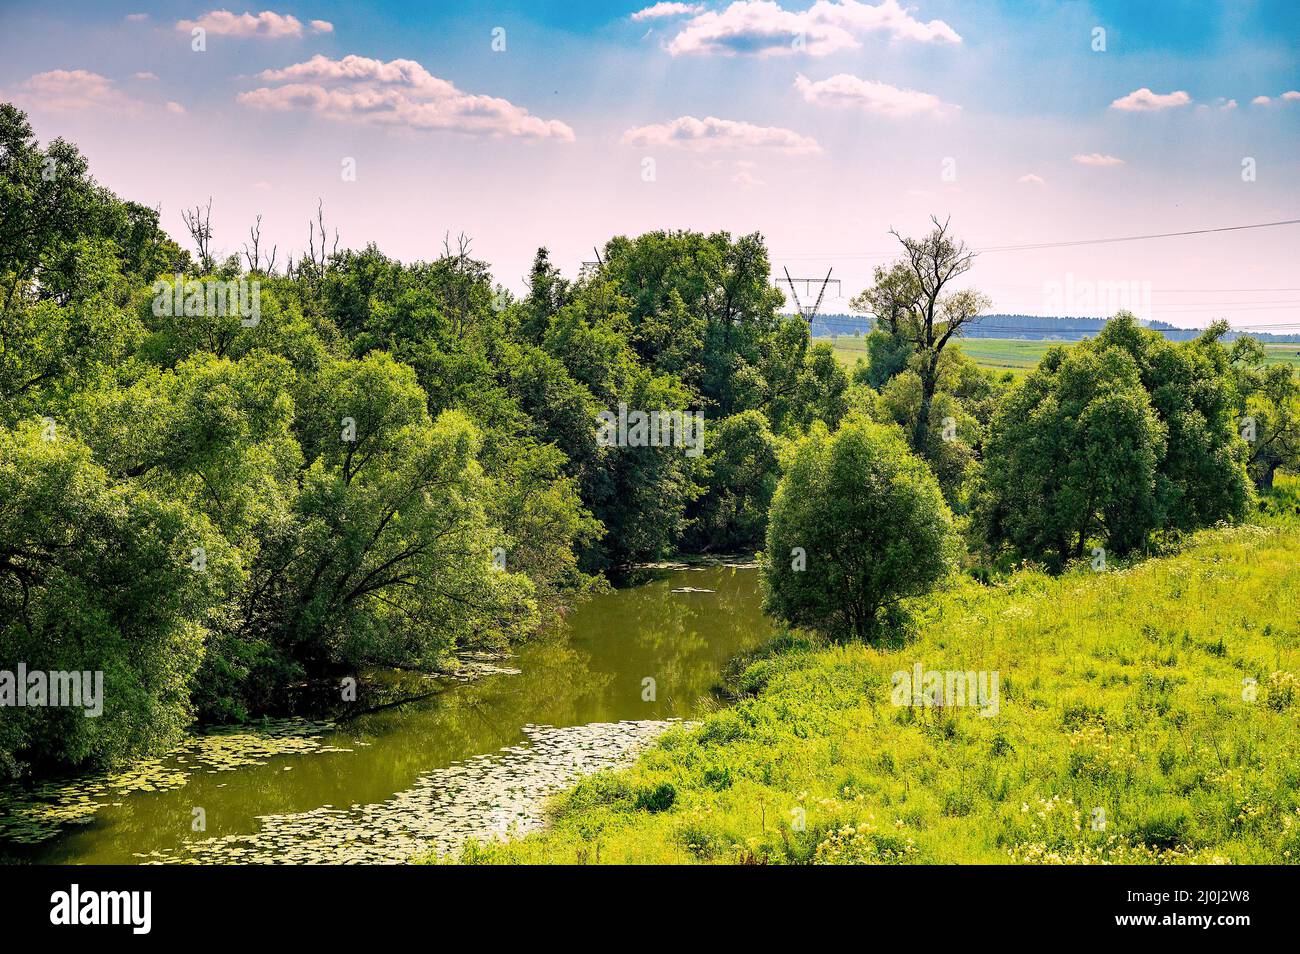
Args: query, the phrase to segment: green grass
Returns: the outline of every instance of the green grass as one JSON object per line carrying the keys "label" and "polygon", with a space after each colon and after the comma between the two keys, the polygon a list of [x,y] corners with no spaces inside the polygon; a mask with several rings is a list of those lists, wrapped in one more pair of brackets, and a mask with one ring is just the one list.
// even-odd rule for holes
{"label": "green grass", "polygon": [[[983,368],[996,371],[1008,370],[1015,374],[1021,374],[1035,367],[1045,352],[1052,346],[1074,342],[1047,340],[979,338],[966,338],[959,343],[960,350]],[[840,336],[834,340],[835,355],[847,368],[852,368],[858,359],[866,357],[865,339]],[[1286,363],[1300,368],[1300,344],[1269,344],[1264,347],[1268,353],[1268,363]]]}
{"label": "green grass", "polygon": [[[1300,861],[1300,683],[1300,480],[1282,480],[1259,525],[1204,531],[1177,554],[1102,573],[1083,570],[1056,578],[1025,570],[995,588],[959,580],[928,602],[914,642],[898,647],[820,646],[795,636],[738,665],[728,681],[737,701],[693,729],[673,730],[628,770],[591,776],[554,803],[551,828],[518,841],[468,849],[460,860],[475,862],[991,863],[1186,862],[1276,863]],[[1000,710],[986,719],[975,708],[894,706],[890,675],[918,662],[928,670],[996,670],[1000,677]],[[1097,808],[1105,812],[1104,830],[1091,825]]]}
{"label": "green grass", "polygon": [[1268,363],[1285,363],[1300,369],[1300,344],[1268,344],[1264,346],[1268,354]]}

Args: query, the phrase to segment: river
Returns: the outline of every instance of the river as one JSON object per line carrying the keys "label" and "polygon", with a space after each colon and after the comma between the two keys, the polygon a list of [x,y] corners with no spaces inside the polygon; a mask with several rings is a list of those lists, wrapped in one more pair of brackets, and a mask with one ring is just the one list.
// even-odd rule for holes
{"label": "river", "polygon": [[726,661],[767,640],[773,629],[761,611],[757,572],[751,566],[733,565],[665,568],[650,582],[601,594],[581,604],[554,631],[522,645],[494,671],[420,699],[337,722],[282,721],[195,737],[162,759],[146,760],[120,772],[46,786],[25,800],[0,796],[0,861],[47,863],[271,862],[330,863],[397,862],[419,853],[456,851],[468,838],[516,837],[542,825],[545,800],[589,772],[625,764],[676,721],[697,719],[718,705],[712,691]]}

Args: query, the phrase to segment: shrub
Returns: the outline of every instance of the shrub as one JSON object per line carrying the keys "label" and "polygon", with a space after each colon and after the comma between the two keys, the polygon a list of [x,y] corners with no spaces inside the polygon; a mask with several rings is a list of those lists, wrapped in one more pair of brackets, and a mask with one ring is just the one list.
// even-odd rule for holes
{"label": "shrub", "polygon": [[880,634],[888,614],[901,600],[927,593],[951,568],[955,550],[951,515],[932,472],[910,451],[897,429],[853,416],[833,435],[818,427],[794,447],[774,497],[769,522],[764,569],[767,609],[792,624],[816,629],[836,639],[872,639]]}
{"label": "shrub", "polygon": [[651,813],[658,813],[666,811],[672,807],[676,799],[676,789],[670,782],[662,782],[652,788],[643,789],[637,793],[636,805],[637,809]]}

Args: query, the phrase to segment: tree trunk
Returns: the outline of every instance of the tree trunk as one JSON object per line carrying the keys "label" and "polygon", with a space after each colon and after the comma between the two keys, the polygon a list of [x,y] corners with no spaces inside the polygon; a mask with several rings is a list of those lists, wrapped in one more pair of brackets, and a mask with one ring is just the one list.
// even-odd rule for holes
{"label": "tree trunk", "polygon": [[1271,461],[1267,464],[1260,481],[1259,489],[1264,490],[1272,490],[1274,483],[1275,471],[1279,465]]}
{"label": "tree trunk", "polygon": [[913,435],[913,449],[916,453],[924,455],[925,449],[928,443],[929,423],[934,395],[937,388],[936,375],[923,370],[921,377],[922,392],[920,406],[917,414],[915,431]]}

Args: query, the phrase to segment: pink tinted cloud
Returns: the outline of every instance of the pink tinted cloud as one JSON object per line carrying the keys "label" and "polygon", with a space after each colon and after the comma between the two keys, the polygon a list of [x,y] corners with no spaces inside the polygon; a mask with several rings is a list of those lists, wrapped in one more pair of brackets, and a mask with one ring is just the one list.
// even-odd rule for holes
{"label": "pink tinted cloud", "polygon": [[825,107],[853,107],[875,114],[892,118],[899,118],[917,115],[944,115],[960,109],[931,94],[907,89],[902,89],[880,82],[865,80],[850,74],[841,73],[821,81],[811,81],[801,74],[796,76],[795,86],[807,103]]}
{"label": "pink tinted cloud", "polygon": [[1102,166],[1125,165],[1125,160],[1120,159],[1116,156],[1110,156],[1103,152],[1081,152],[1072,158],[1080,165],[1097,165]]}
{"label": "pink tinted cloud", "polygon": [[117,113],[135,113],[143,104],[122,92],[111,79],[84,69],[66,70],[59,69],[35,74],[16,88],[23,102],[35,107],[58,111],[77,111],[91,109]]}
{"label": "pink tinted cloud", "polygon": [[557,119],[543,119],[504,99],[461,91],[449,81],[433,76],[417,61],[400,59],[389,62],[353,55],[336,60],[318,54],[309,60],[281,69],[267,69],[258,78],[283,85],[265,86],[237,95],[240,104],[263,111],[305,111],[331,119],[422,130],[439,130],[486,136],[574,141],[573,129]]}
{"label": "pink tinted cloud", "polygon": [[[257,37],[271,39],[290,37],[299,37],[303,35],[303,25],[295,16],[266,11],[255,14],[250,13],[236,14],[227,10],[212,10],[193,20],[180,19],[175,25],[177,30],[188,32],[199,27],[212,34],[239,37]],[[311,20],[310,24],[314,32],[324,33],[333,32],[333,24],[322,20]]]}
{"label": "pink tinted cloud", "polygon": [[1072,157],[1073,161],[1077,164],[1100,167],[1109,167],[1118,166],[1126,164],[1124,160],[1111,155],[1098,153],[1092,153],[1088,154],[1077,154]]}
{"label": "pink tinted cloud", "polygon": [[682,116],[668,123],[647,125],[626,130],[621,139],[623,144],[644,147],[673,147],[702,151],[727,150],[767,149],[790,154],[804,154],[821,152],[821,147],[815,140],[785,128],[758,126],[747,122],[723,119],[711,116],[701,119],[690,116]]}

